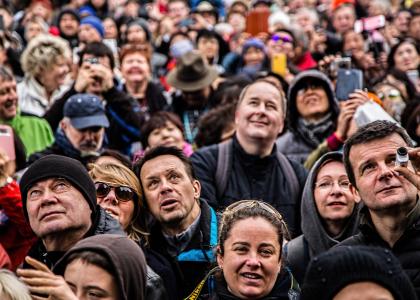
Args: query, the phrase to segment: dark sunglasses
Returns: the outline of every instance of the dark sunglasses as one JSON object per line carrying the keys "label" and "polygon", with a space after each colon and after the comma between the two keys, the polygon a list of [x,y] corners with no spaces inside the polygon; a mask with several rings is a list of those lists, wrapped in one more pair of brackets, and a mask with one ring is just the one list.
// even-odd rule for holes
{"label": "dark sunglasses", "polygon": [[97,197],[102,198],[106,197],[112,189],[114,189],[115,195],[118,201],[125,202],[127,202],[131,200],[134,200],[136,196],[135,192],[130,188],[126,186],[113,186],[103,182],[97,182],[95,183],[96,193]]}

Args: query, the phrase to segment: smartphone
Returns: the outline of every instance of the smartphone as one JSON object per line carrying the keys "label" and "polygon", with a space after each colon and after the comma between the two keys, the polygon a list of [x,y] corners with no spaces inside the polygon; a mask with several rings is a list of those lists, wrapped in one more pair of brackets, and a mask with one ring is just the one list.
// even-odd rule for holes
{"label": "smartphone", "polygon": [[0,149],[4,152],[5,152],[9,159],[14,161],[16,157],[15,152],[14,138],[13,131],[11,127],[6,125],[0,125]]}
{"label": "smartphone", "polygon": [[287,59],[286,54],[282,53],[275,53],[277,54],[273,54],[271,61],[271,71],[283,77],[286,75],[287,65]]}
{"label": "smartphone", "polygon": [[353,93],[357,89],[363,89],[363,74],[361,70],[355,69],[349,69],[339,68],[337,73],[336,92],[336,96],[339,101],[345,101],[349,99],[349,94]]}
{"label": "smartphone", "polygon": [[357,20],[354,25],[354,30],[357,34],[358,33],[365,31],[373,31],[383,27],[386,25],[386,20],[384,15],[380,15],[378,16],[371,17],[367,18],[364,18],[360,20]]}
{"label": "smartphone", "polygon": [[246,32],[252,34],[250,35],[255,36],[262,32],[264,32],[268,33],[269,30],[268,25],[268,19],[270,15],[271,11],[251,11],[248,15],[246,19]]}
{"label": "smartphone", "polygon": [[182,19],[178,24],[178,27],[182,28],[183,27],[187,27],[187,28],[195,24],[195,20],[192,18]]}

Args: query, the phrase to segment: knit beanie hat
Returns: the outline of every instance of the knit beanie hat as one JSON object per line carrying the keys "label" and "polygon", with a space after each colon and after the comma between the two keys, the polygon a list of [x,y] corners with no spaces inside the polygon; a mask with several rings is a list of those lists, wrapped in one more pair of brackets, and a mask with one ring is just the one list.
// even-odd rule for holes
{"label": "knit beanie hat", "polygon": [[384,248],[361,246],[338,246],[314,258],[309,265],[304,281],[300,300],[330,300],[345,287],[350,284],[360,282],[373,282],[387,289],[393,295],[395,300],[417,299],[414,288],[410,280],[402,268],[398,260],[390,250]]}
{"label": "knit beanie hat", "polygon": [[65,156],[57,155],[48,155],[39,159],[29,166],[29,167],[22,177],[20,183],[20,188],[24,213],[27,220],[28,220],[28,215],[26,207],[28,190],[37,182],[51,178],[63,178],[69,181],[76,189],[80,191],[89,205],[92,211],[92,220],[96,214],[96,209],[97,205],[95,185],[84,166],[79,161]]}
{"label": "knit beanie hat", "polygon": [[265,53],[265,46],[263,42],[260,39],[256,38],[253,38],[246,40],[242,48],[242,56],[247,52],[249,48],[253,47],[254,48],[259,49]]}
{"label": "knit beanie hat", "polygon": [[100,19],[94,16],[88,16],[84,18],[81,21],[80,25],[84,25],[86,24],[91,26],[95,28],[96,30],[100,35],[103,39],[105,33],[104,30],[104,28]]}

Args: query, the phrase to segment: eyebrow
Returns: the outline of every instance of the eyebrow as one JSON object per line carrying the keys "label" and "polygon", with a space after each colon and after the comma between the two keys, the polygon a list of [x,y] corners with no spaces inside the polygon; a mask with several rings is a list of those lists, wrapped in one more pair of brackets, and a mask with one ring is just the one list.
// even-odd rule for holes
{"label": "eyebrow", "polygon": [[[171,173],[174,172],[181,173],[175,168],[169,168],[171,169],[164,170],[163,174],[164,173],[166,175]],[[151,174],[151,175],[145,177],[145,180],[151,180],[149,179],[159,178],[159,175],[155,174]]]}

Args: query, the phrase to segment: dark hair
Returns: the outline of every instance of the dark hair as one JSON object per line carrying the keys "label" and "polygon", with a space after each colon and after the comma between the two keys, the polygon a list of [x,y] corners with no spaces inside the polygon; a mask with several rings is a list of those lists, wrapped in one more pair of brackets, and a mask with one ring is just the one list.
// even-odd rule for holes
{"label": "dark hair", "polygon": [[[418,45],[414,39],[410,38],[405,38],[403,39],[402,39],[396,44],[392,47],[388,56],[388,68],[391,69],[395,68],[395,61],[394,57],[396,52],[402,44],[408,43],[414,46],[419,56],[420,54],[420,49]],[[418,68],[419,70],[419,65]]]}
{"label": "dark hair", "polygon": [[350,159],[350,155],[351,147],[355,145],[364,144],[374,140],[384,138],[390,136],[395,133],[399,135],[405,141],[407,145],[411,147],[413,146],[412,141],[405,130],[401,126],[396,123],[388,121],[383,120],[379,120],[368,124],[358,129],[354,135],[353,135],[345,142],[343,155],[344,159],[344,164],[349,180],[352,185],[356,187],[355,177],[351,163]]}
{"label": "dark hair", "polygon": [[263,218],[276,228],[278,236],[278,241],[280,245],[280,260],[281,258],[281,250],[284,238],[289,239],[288,231],[285,223],[279,212],[273,207],[267,203],[256,200],[241,200],[230,205],[225,209],[221,217],[219,228],[218,240],[219,252],[220,256],[224,254],[224,244],[230,233],[234,225],[239,221],[251,218]]}
{"label": "dark hair", "polygon": [[218,106],[212,109],[202,116],[199,120],[197,125],[198,131],[194,141],[199,148],[205,146],[216,144],[222,142],[222,136],[223,132],[229,125],[234,123],[234,117],[236,105],[236,100],[235,102]]}
{"label": "dark hair", "polygon": [[13,131],[14,142],[15,152],[15,156],[16,172],[21,170],[27,167],[26,160],[26,150],[25,146],[23,142],[15,130],[12,127]]}
{"label": "dark hair", "polygon": [[171,112],[159,111],[151,115],[150,119],[142,126],[141,131],[142,135],[141,136],[141,142],[144,148],[149,147],[148,140],[150,133],[156,129],[165,127],[167,122],[172,122],[183,134],[183,126],[179,116]]}
{"label": "dark hair", "polygon": [[130,160],[127,156],[116,150],[110,149],[106,149],[97,157],[96,158],[93,162],[94,163],[101,157],[108,156],[113,158],[117,160],[123,164],[125,166],[131,170],[132,168],[132,164]]}
{"label": "dark hair", "polygon": [[407,105],[404,110],[401,116],[401,124],[405,129],[410,137],[419,144],[420,142],[420,138],[417,134],[416,131],[419,124],[418,121],[419,121],[420,113],[420,95],[419,95],[407,103]]}
{"label": "dark hair", "polygon": [[116,271],[112,265],[106,257],[96,252],[88,250],[83,250],[85,251],[75,252],[73,253],[67,258],[66,265],[68,265],[73,261],[79,259],[88,264],[91,264],[101,268],[108,272],[108,273],[114,277]]}
{"label": "dark hair", "polygon": [[136,175],[140,178],[140,183],[143,190],[143,186],[141,178],[141,170],[145,163],[148,161],[160,156],[167,155],[174,156],[181,160],[184,166],[187,173],[191,180],[195,180],[197,179],[190,159],[186,157],[182,150],[175,147],[169,147],[159,146],[150,149],[146,151],[143,157],[136,161],[133,168]]}
{"label": "dark hair", "polygon": [[94,42],[86,44],[86,45],[80,53],[79,67],[80,66],[81,66],[83,62],[83,59],[84,55],[89,54],[96,57],[108,57],[108,58],[110,62],[111,69],[114,69],[115,65],[114,56],[112,50],[102,42]]}

